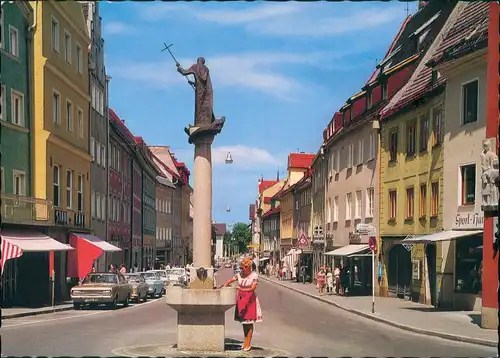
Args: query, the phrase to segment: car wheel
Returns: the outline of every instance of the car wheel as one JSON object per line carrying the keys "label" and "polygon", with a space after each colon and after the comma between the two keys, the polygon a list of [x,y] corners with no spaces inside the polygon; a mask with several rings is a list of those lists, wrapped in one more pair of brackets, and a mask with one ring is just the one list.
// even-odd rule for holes
{"label": "car wheel", "polygon": [[158,297],[161,298],[163,295],[163,291],[162,289],[159,293]]}
{"label": "car wheel", "polygon": [[135,299],[135,303],[140,303],[140,296],[138,295]]}
{"label": "car wheel", "polygon": [[110,308],[114,310],[117,309],[118,303],[118,297],[115,297],[113,301],[110,305]]}
{"label": "car wheel", "polygon": [[131,294],[127,295],[126,299],[123,303],[124,308],[125,307],[128,307],[130,302],[130,295]]}
{"label": "car wheel", "polygon": [[78,303],[74,303],[73,306],[75,310],[79,310],[82,309],[82,304]]}
{"label": "car wheel", "polygon": [[148,296],[147,291],[143,298],[143,302],[146,302],[148,300]]}

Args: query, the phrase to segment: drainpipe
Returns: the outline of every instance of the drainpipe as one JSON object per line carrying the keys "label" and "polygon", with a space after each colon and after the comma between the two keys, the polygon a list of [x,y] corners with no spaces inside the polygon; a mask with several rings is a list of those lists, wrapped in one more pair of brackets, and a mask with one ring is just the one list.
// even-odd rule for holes
{"label": "drainpipe", "polygon": [[[109,84],[111,77],[105,74],[105,112],[104,116],[106,121],[106,150],[107,154],[106,177],[106,205],[105,240],[108,241],[112,238],[109,237],[109,220],[110,182],[110,164],[111,160],[110,156],[111,154],[109,150],[110,123],[109,116]],[[107,255],[105,255],[105,264],[107,269]]]}
{"label": "drainpipe", "polygon": [[[33,97],[33,85],[32,80],[30,74],[30,69],[33,65],[35,61],[31,61],[31,57],[34,56],[34,52],[32,49],[27,56],[27,66],[29,70],[27,74],[28,94],[28,118],[30,119],[29,124],[30,128],[28,133],[29,147],[29,154],[30,181],[31,183],[30,188],[33,188],[35,180],[33,164],[34,146],[32,139],[33,139],[33,133],[32,133],[34,125],[33,110],[33,105],[32,101]],[[33,43],[33,39],[34,33],[37,27],[37,18],[38,6],[39,2],[35,2],[34,14],[33,23],[27,28],[28,32],[26,36],[26,43],[27,49],[31,48],[31,44]],[[30,196],[34,196],[31,190],[30,191]]]}

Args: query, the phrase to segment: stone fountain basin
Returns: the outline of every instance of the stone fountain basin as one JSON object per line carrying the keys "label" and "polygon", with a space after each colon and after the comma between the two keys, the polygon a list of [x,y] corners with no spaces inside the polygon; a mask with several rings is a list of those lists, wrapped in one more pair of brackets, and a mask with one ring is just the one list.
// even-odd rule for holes
{"label": "stone fountain basin", "polygon": [[178,287],[167,287],[166,304],[178,312],[178,325],[177,350],[187,352],[223,352],[225,347],[224,343],[225,339],[225,312],[236,304],[236,288],[228,287],[220,289],[197,289]]}

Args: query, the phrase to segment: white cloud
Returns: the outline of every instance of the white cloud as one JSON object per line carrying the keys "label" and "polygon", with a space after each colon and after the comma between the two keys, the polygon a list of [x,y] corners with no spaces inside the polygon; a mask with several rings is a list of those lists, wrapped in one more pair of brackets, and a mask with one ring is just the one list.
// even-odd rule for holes
{"label": "white cloud", "polygon": [[144,6],[137,10],[140,17],[148,21],[155,21],[175,16],[184,16],[224,26],[243,26],[248,32],[257,33],[265,35],[318,37],[342,35],[365,30],[397,21],[402,21],[405,15],[404,8],[401,4],[389,4],[383,7],[375,7],[362,9],[358,6],[346,7],[342,4],[304,3],[291,3],[255,5],[250,7],[246,4],[236,4],[230,9],[214,9],[207,5],[200,6],[196,4],[155,4],[151,6]]}
{"label": "white cloud", "polygon": [[129,25],[121,22],[115,22],[111,21],[104,24],[104,32],[108,35],[119,35],[131,33],[133,32],[133,28]]}
{"label": "white cloud", "polygon": [[[283,99],[293,99],[300,89],[302,94],[306,91],[308,86],[291,77],[282,73],[284,65],[303,65],[332,69],[334,63],[333,59],[340,60],[344,54],[326,53],[309,53],[251,52],[249,53],[232,54],[210,57],[206,58],[207,65],[210,70],[214,87],[242,87],[261,92]],[[171,60],[156,62],[147,62],[117,63],[108,65],[108,71],[111,76],[138,81],[142,81],[168,89],[167,84],[185,84],[186,80],[176,72],[175,67]],[[193,63],[196,59],[178,59],[186,67]]]}
{"label": "white cloud", "polygon": [[[246,146],[244,145],[235,145],[229,146],[212,147],[212,161],[213,165],[226,165],[225,162],[227,155],[230,151],[233,161],[232,166],[242,168],[250,169],[271,167],[276,167],[279,163],[278,159],[264,149]],[[190,163],[192,162],[194,153],[193,149],[183,149],[179,150],[173,150],[174,155],[180,160]]]}

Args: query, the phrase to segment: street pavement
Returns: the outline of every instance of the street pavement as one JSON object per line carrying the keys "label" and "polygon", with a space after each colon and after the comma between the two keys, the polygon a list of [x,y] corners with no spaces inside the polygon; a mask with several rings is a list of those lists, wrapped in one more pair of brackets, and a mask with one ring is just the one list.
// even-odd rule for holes
{"label": "street pavement", "polygon": [[[270,283],[262,281],[258,289],[258,294],[263,310],[264,322],[257,324],[253,345],[277,349],[288,352],[290,356],[346,356],[359,357],[363,356],[476,357],[495,357],[497,352],[492,348],[462,343],[410,333],[350,313]],[[138,345],[176,343],[176,312],[165,305],[164,299],[157,299],[114,311],[104,309],[98,310],[68,311],[29,317],[15,318],[3,321],[1,330],[3,355],[14,356],[111,356],[114,349]],[[240,325],[232,320],[234,310],[229,310],[226,317],[226,337],[241,341],[242,333]]]}

